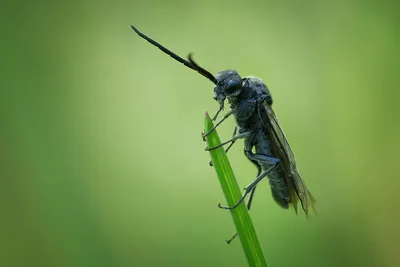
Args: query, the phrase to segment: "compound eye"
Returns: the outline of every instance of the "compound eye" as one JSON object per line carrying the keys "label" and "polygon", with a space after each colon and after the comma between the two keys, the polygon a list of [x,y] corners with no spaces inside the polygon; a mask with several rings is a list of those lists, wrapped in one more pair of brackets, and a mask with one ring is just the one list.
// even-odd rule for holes
{"label": "compound eye", "polygon": [[231,80],[227,83],[227,87],[231,87],[236,85],[236,81],[232,80]]}
{"label": "compound eye", "polygon": [[236,91],[239,89],[240,89],[240,85],[242,84],[238,83],[228,83],[228,87],[226,88],[226,92],[230,94],[234,93]]}

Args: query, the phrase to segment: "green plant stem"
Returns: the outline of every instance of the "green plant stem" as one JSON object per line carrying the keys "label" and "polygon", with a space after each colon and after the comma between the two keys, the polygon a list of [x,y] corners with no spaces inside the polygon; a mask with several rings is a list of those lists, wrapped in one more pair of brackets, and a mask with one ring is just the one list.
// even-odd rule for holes
{"label": "green plant stem", "polygon": [[[231,210],[230,211],[234,222],[244,251],[250,267],[267,267],[266,261],[248,211],[244,202],[236,208]],[[233,206],[239,199],[243,193],[239,187],[228,159],[223,147],[210,151],[211,158],[225,196],[228,205]],[[207,136],[206,139],[208,147],[214,147],[222,143],[221,142],[216,130],[215,130]],[[205,125],[205,132],[207,132],[214,127],[214,126],[210,117],[206,112]],[[221,209],[221,212],[227,211]]]}

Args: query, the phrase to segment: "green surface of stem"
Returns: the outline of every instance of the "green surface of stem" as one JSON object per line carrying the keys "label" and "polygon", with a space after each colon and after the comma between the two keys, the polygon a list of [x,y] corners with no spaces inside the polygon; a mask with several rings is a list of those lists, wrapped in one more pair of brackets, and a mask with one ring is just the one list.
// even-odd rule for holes
{"label": "green surface of stem", "polygon": [[[267,267],[266,261],[248,211],[244,201],[236,208],[230,211],[234,222],[244,251],[250,267]],[[221,147],[210,151],[211,158],[218,177],[228,205],[232,206],[237,203],[243,192],[239,187],[228,159],[223,147]],[[222,143],[215,129],[214,131],[207,136],[206,139],[208,147],[214,147]],[[206,112],[205,125],[205,133],[209,132],[214,126],[211,119]]]}

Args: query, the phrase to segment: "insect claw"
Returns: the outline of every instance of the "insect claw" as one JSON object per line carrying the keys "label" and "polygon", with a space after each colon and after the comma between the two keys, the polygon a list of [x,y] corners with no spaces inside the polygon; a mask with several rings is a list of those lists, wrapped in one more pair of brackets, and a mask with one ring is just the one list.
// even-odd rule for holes
{"label": "insect claw", "polygon": [[226,240],[227,244],[229,244],[237,237],[238,233],[237,232],[228,240]]}
{"label": "insect claw", "polygon": [[225,209],[229,210],[233,208],[230,207],[228,206],[222,206],[219,202],[218,204],[218,208]]}
{"label": "insect claw", "polygon": [[211,167],[214,166],[212,161],[210,161],[209,164]]}
{"label": "insect claw", "polygon": [[204,142],[205,140],[206,142],[206,138],[204,137],[206,137],[204,133],[205,132],[201,132],[201,136]]}

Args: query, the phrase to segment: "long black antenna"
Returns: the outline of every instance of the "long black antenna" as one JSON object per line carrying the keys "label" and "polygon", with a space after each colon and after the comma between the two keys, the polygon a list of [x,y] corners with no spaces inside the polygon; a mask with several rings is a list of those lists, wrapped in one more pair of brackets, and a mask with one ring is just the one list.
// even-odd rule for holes
{"label": "long black antenna", "polygon": [[186,60],[180,57],[171,51],[152,39],[142,33],[136,28],[132,25],[131,24],[132,29],[141,37],[146,40],[153,45],[157,47],[162,51],[170,56],[174,59],[188,67],[196,71],[208,79],[215,84],[217,83],[216,79],[211,73],[204,69],[194,62],[192,58],[192,54],[190,53],[188,57],[189,61]]}
{"label": "long black antenna", "polygon": [[189,62],[197,69],[197,71],[210,80],[215,84],[217,83],[216,78],[209,72],[203,68],[198,65],[193,59],[193,53],[189,53],[188,58]]}

